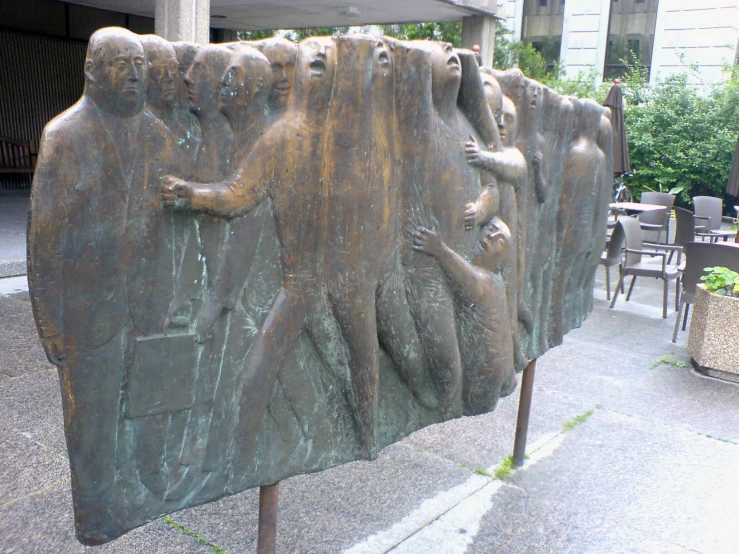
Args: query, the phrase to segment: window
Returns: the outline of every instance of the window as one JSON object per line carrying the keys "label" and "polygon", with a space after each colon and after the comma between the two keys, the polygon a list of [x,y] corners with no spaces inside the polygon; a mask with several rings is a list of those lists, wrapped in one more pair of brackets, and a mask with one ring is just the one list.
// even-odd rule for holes
{"label": "window", "polygon": [[548,5],[548,4],[547,0],[539,0],[539,4],[544,7]]}

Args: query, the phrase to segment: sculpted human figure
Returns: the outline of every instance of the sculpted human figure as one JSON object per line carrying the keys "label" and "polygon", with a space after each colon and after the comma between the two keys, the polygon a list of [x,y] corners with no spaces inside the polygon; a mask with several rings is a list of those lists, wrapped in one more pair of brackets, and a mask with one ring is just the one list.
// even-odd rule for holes
{"label": "sculpted human figure", "polygon": [[[254,49],[240,45],[232,55],[230,62],[222,77],[219,92],[220,111],[226,116],[233,134],[230,156],[230,172],[236,172],[264,131],[267,123],[265,110],[270,90],[271,73],[270,64],[264,56]],[[224,309],[232,309],[243,285],[252,260],[263,218],[236,218],[228,224],[223,224],[222,249],[218,256],[217,264],[210,283],[207,297],[198,317],[197,332],[200,341],[210,338],[213,325]]]}
{"label": "sculpted human figure", "polygon": [[[528,181],[528,168],[524,156],[516,146],[517,120],[516,108],[512,100],[505,96],[497,113],[499,132],[503,145],[502,152],[490,152],[480,149],[476,141],[470,139],[466,144],[467,161],[472,165],[483,168],[493,173],[497,177],[499,191],[498,214],[509,229],[517,230],[521,227],[518,218],[517,197],[521,188],[526,188]],[[520,281],[524,278],[518,271],[518,264],[512,263],[509,268],[506,290],[508,305],[513,308],[509,310],[516,354],[516,368],[521,370],[526,362],[520,350],[520,335],[518,323],[517,308],[519,304],[518,296],[521,288]],[[519,241],[515,239],[510,246],[513,260],[517,259],[516,254]]]}
{"label": "sculpted human figure", "polygon": [[[202,137],[193,178],[200,183],[219,182],[229,174],[230,154],[233,141],[233,133],[226,117],[220,110],[219,92],[222,80],[234,52],[224,45],[209,45],[200,48],[185,76],[190,111],[197,117],[202,133]],[[182,262],[177,278],[177,285],[171,301],[164,327],[166,333],[170,326],[185,327],[190,325],[191,316],[199,311],[198,302],[203,291],[203,269],[207,288],[214,288],[222,245],[226,228],[223,221],[204,216],[198,218],[198,233],[190,233],[185,244]],[[209,319],[210,324],[197,333],[198,341],[204,342],[212,331],[212,325],[219,313]]]}
{"label": "sculpted human figure", "polygon": [[[559,247],[559,276],[552,290],[553,317],[552,336],[552,344],[556,345],[561,343],[565,330],[565,326],[570,314],[565,312],[566,302],[572,306],[579,303],[581,299],[574,296],[577,292],[577,285],[581,283],[584,277],[578,272],[587,271],[589,260],[593,255],[591,240],[591,234],[581,230],[595,228],[597,218],[600,214],[595,205],[596,198],[605,181],[605,171],[606,159],[596,142],[600,128],[603,108],[591,100],[580,101],[581,111],[578,118],[573,141],[565,163],[562,198],[577,198],[579,202],[561,202],[557,222],[557,236]],[[599,244],[597,252],[603,247]]]}
{"label": "sculpted human figure", "polygon": [[[461,60],[450,45],[426,42],[398,43],[394,52],[402,62],[397,68],[397,108],[400,121],[400,150],[403,155],[401,198],[404,228],[421,226],[438,230],[452,249],[463,252],[471,248],[466,244],[464,206],[469,198],[478,196],[481,190],[479,171],[467,172],[461,138],[474,131],[469,124],[463,125],[457,105],[457,99],[462,77]],[[462,412],[462,369],[458,343],[456,339],[454,306],[448,286],[438,265],[434,260],[413,250],[409,241],[405,239],[401,253],[407,299],[423,349],[427,355],[433,383],[441,412],[447,417]],[[427,137],[423,142],[417,137]]]}
{"label": "sculpted human figure", "polygon": [[531,247],[537,261],[529,270],[533,299],[532,306],[536,314],[535,332],[531,343],[532,357],[538,357],[550,347],[551,301],[551,290],[556,277],[556,255],[558,247],[556,234],[551,231],[556,225],[559,204],[562,200],[562,177],[564,169],[564,163],[572,138],[572,108],[570,100],[545,87],[542,105],[540,132],[546,139],[547,147],[545,154],[547,159],[548,179],[547,199],[539,210],[537,236],[531,240]]}
{"label": "sculpted human figure", "polygon": [[197,124],[193,125],[192,118],[183,119],[180,107],[181,84],[179,75],[180,69],[174,46],[157,35],[142,35],[140,39],[144,48],[147,61],[148,80],[147,89],[147,109],[164,124],[171,134],[176,147],[174,162],[178,168],[182,168],[183,174],[192,174],[200,140],[200,133]]}
{"label": "sculpted human figure", "polygon": [[269,99],[270,119],[275,120],[285,112],[293,86],[297,53],[297,44],[280,37],[274,37],[263,41],[257,46],[271,64],[272,76],[272,81]]}
{"label": "sculpted human figure", "polygon": [[336,52],[333,40],[328,38],[315,38],[300,43],[296,71],[295,88],[287,114],[268,129],[241,166],[228,181],[215,184],[202,184],[169,178],[164,180],[162,190],[164,205],[204,212],[227,218],[237,217],[250,211],[268,195],[272,201],[274,221],[280,246],[282,273],[282,287],[248,353],[236,390],[239,415],[235,433],[229,433],[234,443],[234,477],[241,478],[251,461],[271,390],[281,363],[297,337],[307,326],[306,316],[318,296],[317,276],[321,267],[319,233],[315,226],[320,216],[319,198],[323,168],[317,161],[324,159],[323,126],[329,109],[336,65]]}
{"label": "sculpted human figure", "polygon": [[507,309],[506,286],[503,274],[505,266],[511,263],[513,239],[506,224],[499,217],[493,217],[481,232],[480,239],[473,252],[471,263],[449,248],[441,238],[438,232],[421,227],[416,228],[413,234],[413,248],[432,256],[439,264],[449,284],[458,309],[460,346],[464,369],[464,407],[466,415],[475,415],[487,412],[494,408],[500,396],[508,396],[516,387],[511,319]]}
{"label": "sculpted human figure", "polygon": [[116,475],[116,457],[121,389],[124,378],[124,346],[132,324],[129,313],[132,271],[140,244],[128,214],[135,199],[142,195],[152,180],[157,183],[157,168],[169,166],[166,130],[151,114],[143,110],[146,97],[146,64],[143,47],[137,36],[122,28],[105,28],[91,35],[84,67],[85,89],[82,99],[47,125],[44,132],[33,188],[29,234],[30,290],[41,337],[49,360],[60,368],[78,538],[87,545],[104,542],[118,531],[110,513],[110,491]]}

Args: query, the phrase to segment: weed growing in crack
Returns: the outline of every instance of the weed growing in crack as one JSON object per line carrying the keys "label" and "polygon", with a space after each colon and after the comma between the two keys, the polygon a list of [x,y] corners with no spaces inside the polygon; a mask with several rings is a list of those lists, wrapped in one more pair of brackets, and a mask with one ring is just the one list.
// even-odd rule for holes
{"label": "weed growing in crack", "polygon": [[662,364],[672,365],[679,368],[691,368],[690,364],[676,358],[671,355],[664,355],[657,361],[650,366],[650,369],[654,369]]}
{"label": "weed growing in crack", "polygon": [[200,544],[210,547],[214,554],[227,554],[227,550],[212,543],[199,534],[191,530],[167,516],[161,518],[170,526],[195,539]]}
{"label": "weed growing in crack", "polygon": [[582,414],[577,416],[563,425],[563,431],[567,431],[572,429],[584,422],[594,413],[594,409],[591,409]]}
{"label": "weed growing in crack", "polygon": [[497,479],[504,479],[510,475],[514,468],[514,458],[512,454],[503,460],[495,471],[494,476]]}

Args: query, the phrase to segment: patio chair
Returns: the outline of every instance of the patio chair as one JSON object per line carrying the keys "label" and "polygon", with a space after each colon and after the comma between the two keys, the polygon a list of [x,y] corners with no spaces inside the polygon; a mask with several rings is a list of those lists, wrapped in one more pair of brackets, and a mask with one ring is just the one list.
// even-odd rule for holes
{"label": "patio chair", "polygon": [[695,294],[696,286],[700,281],[700,277],[706,274],[705,267],[723,266],[739,272],[739,248],[728,244],[704,242],[689,242],[683,246],[686,262],[682,273],[678,311],[673,334],[672,343],[676,343],[681,317],[683,318],[682,329],[686,329],[689,307],[693,302]]}
{"label": "patio chair", "polygon": [[676,231],[673,245],[675,248],[670,254],[668,261],[670,264],[674,251],[678,252],[677,264],[680,265],[683,251],[685,244],[695,241],[696,231],[694,214],[688,210],[683,208],[675,207],[674,210],[676,218]]}
{"label": "patio chair", "polygon": [[695,218],[707,221],[706,226],[707,228],[705,232],[696,232],[699,237],[707,237],[714,242],[721,238],[725,241],[730,237],[734,237],[735,231],[722,231],[721,228],[723,208],[723,200],[717,197],[703,196],[695,196],[693,200],[695,207]]}
{"label": "patio chair", "polygon": [[666,233],[665,243],[669,242],[669,226],[670,216],[675,200],[675,195],[667,193],[657,192],[644,192],[641,196],[640,202],[646,204],[651,204],[665,206],[665,211],[655,210],[642,213],[638,215],[642,230],[658,232],[657,243],[661,243],[661,235],[664,230]]}
{"label": "patio chair", "polygon": [[[619,224],[622,228],[624,234],[626,255],[622,264],[622,272],[609,308],[613,308],[619,295],[625,277],[631,274],[632,278],[625,301],[629,300],[637,277],[651,277],[664,280],[663,295],[663,319],[667,318],[668,281],[679,279],[678,267],[667,264],[668,253],[664,251],[644,250],[641,227],[639,221],[633,218],[627,217],[619,220]],[[662,258],[660,265],[642,262],[642,256],[658,257]]]}
{"label": "patio chair", "polygon": [[619,266],[619,276],[621,272],[620,268],[622,260],[622,253],[624,242],[624,234],[621,226],[617,225],[610,237],[606,250],[602,255],[598,264],[605,266],[606,278],[607,301],[611,299],[610,284],[610,267],[617,265]]}

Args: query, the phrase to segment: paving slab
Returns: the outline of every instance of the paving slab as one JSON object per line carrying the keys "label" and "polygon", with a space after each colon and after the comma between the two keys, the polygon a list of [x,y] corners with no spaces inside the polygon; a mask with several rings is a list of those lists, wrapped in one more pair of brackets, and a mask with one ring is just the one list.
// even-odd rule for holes
{"label": "paving slab", "polygon": [[26,435],[37,442],[66,456],[66,442],[64,434],[61,394],[57,369],[45,369],[30,374],[0,382],[0,421],[6,426]]}
{"label": "paving slab", "polygon": [[0,190],[0,238],[0,260],[26,260],[26,234],[28,213],[30,202],[30,190]]}
{"label": "paving slab", "polygon": [[564,440],[551,456],[512,475],[506,482],[509,486],[494,497],[492,509],[481,519],[480,532],[470,547],[470,552],[570,552],[595,553],[626,552],[684,552],[723,553],[736,552],[739,547],[739,505],[736,501],[739,490],[739,445],[718,441],[701,435],[601,409],[585,422],[564,434]]}
{"label": "paving slab", "polygon": [[[384,450],[377,462],[360,462],[286,480],[280,486],[279,552],[419,553],[506,552],[556,553],[687,552],[738,552],[739,444],[739,386],[698,375],[686,367],[685,332],[676,345],[670,343],[675,315],[661,319],[661,284],[654,280],[638,281],[632,300],[609,310],[600,271],[592,317],[538,361],[529,438],[530,449],[538,446],[524,469],[501,481],[474,471],[489,471],[511,452],[519,392],[501,400],[496,412],[429,427]],[[0,365],[0,418],[0,498],[10,498],[0,509],[0,552],[215,552],[255,552],[258,492],[254,490],[170,516],[180,529],[160,519],[94,551],[81,546],[74,537],[58,372],[46,361],[35,333],[27,293],[0,298]],[[570,431],[562,432],[563,423],[591,409],[594,415]]]}
{"label": "paving slab", "polygon": [[[41,370],[54,368],[47,360],[37,333],[35,324],[32,317],[30,303],[15,300],[15,305],[19,305],[20,312],[0,316],[0,324],[3,330],[0,334],[0,381],[9,378],[17,377]],[[13,309],[11,304],[8,308]]]}
{"label": "paving slab", "polygon": [[137,554],[146,553],[169,554],[211,554],[215,551],[212,546],[199,542],[197,538],[190,536],[175,528],[160,519],[142,528],[136,529],[114,542],[98,547],[85,547],[77,541],[74,535],[74,528],[71,492],[68,485],[62,485],[32,497],[25,498],[11,505],[9,509],[0,508],[0,551],[6,554],[69,554],[86,553]]}
{"label": "paving slab", "polygon": [[[404,442],[385,448],[376,462],[356,462],[315,474],[296,476],[280,483],[280,500],[278,552],[340,552],[380,532],[394,529],[373,541],[381,551],[400,542],[421,526],[428,524],[472,492],[487,484],[491,480],[458,465],[418,450]],[[254,552],[256,543],[258,491],[248,491],[214,503],[184,511],[173,516],[177,521],[213,540],[231,553]],[[405,525],[395,525],[405,520]]]}
{"label": "paving slab", "polygon": [[0,465],[0,510],[23,498],[48,488],[65,484],[68,488],[70,479],[69,464],[67,458],[58,452],[44,447],[22,433],[9,428],[0,423],[0,459],[9,461]]}

